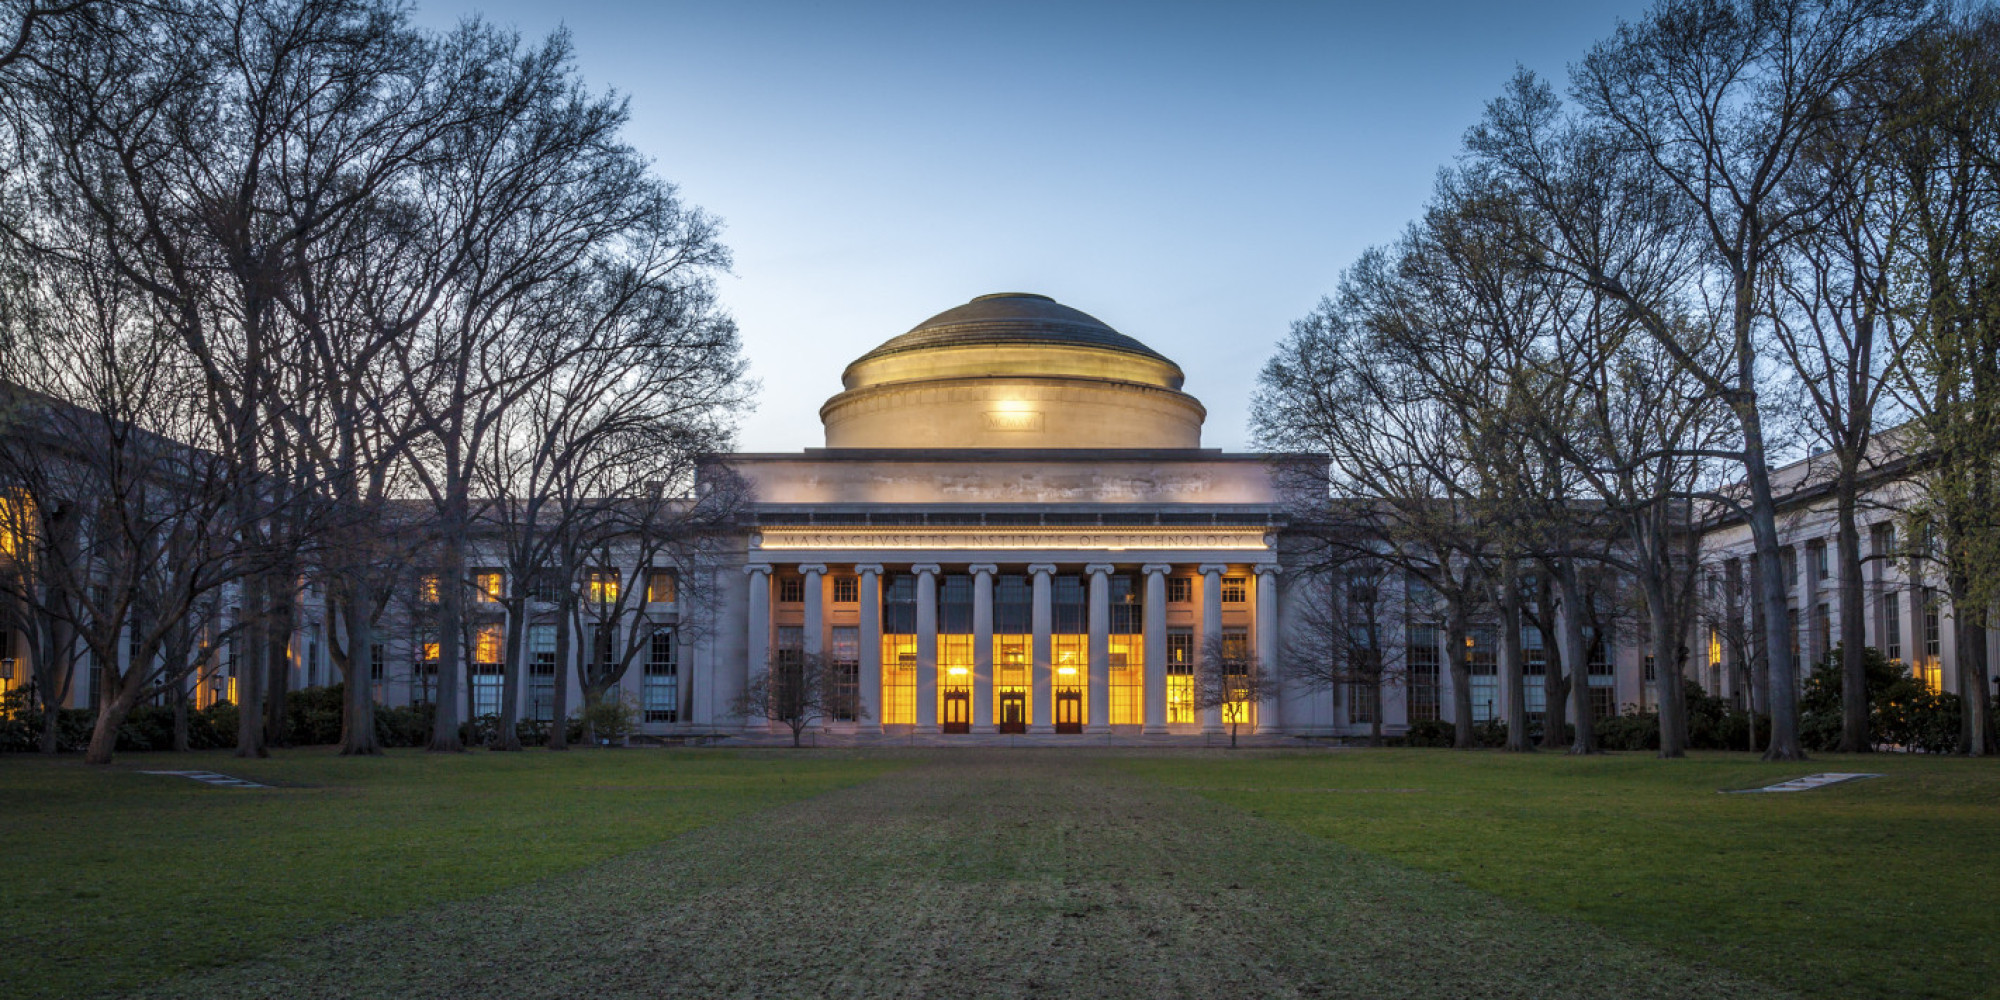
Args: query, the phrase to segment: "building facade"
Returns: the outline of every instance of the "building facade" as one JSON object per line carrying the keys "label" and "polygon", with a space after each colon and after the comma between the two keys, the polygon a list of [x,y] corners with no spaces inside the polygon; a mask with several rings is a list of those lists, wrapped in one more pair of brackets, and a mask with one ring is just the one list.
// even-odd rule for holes
{"label": "building facade", "polygon": [[[1452,651],[1413,582],[1391,573],[1382,581],[1398,611],[1373,637],[1393,665],[1382,684],[1305,682],[1287,659],[1326,653],[1301,643],[1330,584],[1310,571],[1312,541],[1292,519],[1327,502],[1288,493],[1292,467],[1324,463],[1324,456],[1226,453],[1199,445],[1205,413],[1174,362],[1084,313],[1037,295],[1001,293],[944,311],[858,358],[821,411],[827,446],[797,453],[718,455],[696,490],[729,488],[745,499],[731,527],[692,550],[611,552],[580,581],[509,579],[497,551],[474,552],[459,716],[497,716],[506,672],[516,671],[520,718],[553,722],[558,682],[576,707],[586,660],[625,664],[608,696],[630,703],[644,735],[773,735],[785,727],[743,705],[764,674],[812,662],[833,673],[841,694],[814,727],[859,738],[913,735],[1212,735],[1233,724],[1250,733],[1353,737],[1452,717],[1452,655],[1467,658],[1475,722],[1508,717],[1493,628],[1475,627],[1470,648]],[[1900,527],[1915,481],[1884,455],[1865,504],[1867,641],[1939,690],[1956,691],[1954,618]],[[1833,517],[1822,471],[1810,459],[1780,470],[1791,636],[1806,668],[1824,657],[1839,633]],[[1727,519],[1702,526],[1703,594],[1684,671],[1711,694],[1750,706],[1748,529]],[[437,637],[422,626],[436,580],[419,576],[367,655],[375,698],[386,705],[430,701],[437,695]],[[1583,670],[1568,669],[1598,714],[1652,708],[1655,671],[1638,628],[1595,629]],[[289,653],[293,688],[338,682],[328,643],[333,623],[310,575],[301,580]],[[1267,679],[1253,699],[1200,698],[1200,665],[1209,657],[1252,661]],[[195,706],[234,698],[236,643],[227,640],[188,682]],[[1535,721],[1546,707],[1547,631],[1523,625],[1524,710]],[[580,587],[583,616],[568,664],[556,664],[555,606],[543,589]],[[0,692],[26,682],[27,642],[0,629]],[[88,708],[100,695],[85,653],[64,700]]]}

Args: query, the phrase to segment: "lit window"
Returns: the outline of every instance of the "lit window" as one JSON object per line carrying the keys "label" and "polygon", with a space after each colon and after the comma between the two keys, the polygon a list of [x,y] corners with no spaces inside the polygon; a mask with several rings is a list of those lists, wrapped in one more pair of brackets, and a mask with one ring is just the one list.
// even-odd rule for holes
{"label": "lit window", "polygon": [[440,595],[439,578],[437,574],[425,574],[420,578],[418,591],[420,601],[429,604],[439,603]]}
{"label": "lit window", "polygon": [[475,637],[473,662],[483,664],[499,664],[502,660],[502,626],[498,624],[479,625]]}
{"label": "lit window", "polygon": [[588,601],[598,604],[612,604],[618,601],[620,579],[616,570],[606,568],[589,570],[586,581],[586,593]]}
{"label": "lit window", "polygon": [[31,548],[25,541],[34,538],[34,506],[32,501],[25,493],[17,492],[10,496],[0,496],[0,554],[10,559],[20,557]]}
{"label": "lit window", "polygon": [[481,570],[475,572],[473,579],[477,601],[496,604],[504,598],[503,575],[497,570]]}
{"label": "lit window", "polygon": [[677,579],[672,570],[655,569],[648,574],[647,602],[655,604],[671,604],[677,601]]}

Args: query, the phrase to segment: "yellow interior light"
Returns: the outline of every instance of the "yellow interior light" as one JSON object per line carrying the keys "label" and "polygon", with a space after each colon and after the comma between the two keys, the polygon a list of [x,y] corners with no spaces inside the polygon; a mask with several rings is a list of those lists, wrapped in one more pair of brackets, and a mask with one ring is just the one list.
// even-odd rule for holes
{"label": "yellow interior light", "polygon": [[1063,675],[1076,675],[1077,669],[1073,666],[1066,665],[1058,668],[1057,673]]}
{"label": "yellow interior light", "polygon": [[954,666],[947,669],[948,675],[955,676],[962,676],[968,673],[967,668],[960,666]]}

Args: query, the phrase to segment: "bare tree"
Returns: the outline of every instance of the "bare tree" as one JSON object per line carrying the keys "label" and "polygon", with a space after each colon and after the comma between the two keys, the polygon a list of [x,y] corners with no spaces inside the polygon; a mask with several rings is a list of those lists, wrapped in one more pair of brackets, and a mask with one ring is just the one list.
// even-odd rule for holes
{"label": "bare tree", "polygon": [[1266,696],[1283,683],[1283,679],[1265,670],[1244,635],[1226,633],[1207,637],[1194,668],[1193,700],[1196,711],[1219,710],[1223,723],[1228,726],[1231,749],[1236,747],[1241,726],[1254,722],[1252,715]]}
{"label": "bare tree", "polygon": [[1358,556],[1328,572],[1313,575],[1303,585],[1309,589],[1302,603],[1304,610],[1288,634],[1284,658],[1286,678],[1296,687],[1326,692],[1337,705],[1345,693],[1352,716],[1366,713],[1370,728],[1370,745],[1380,745],[1382,737],[1384,691],[1406,687],[1407,666],[1400,637],[1408,612],[1398,566],[1386,559]]}
{"label": "bare tree", "polygon": [[791,733],[794,748],[800,747],[803,732],[815,724],[837,716],[866,719],[866,708],[858,704],[845,685],[845,674],[831,657],[821,653],[775,651],[766,667],[736,701],[732,710],[745,718],[763,718],[786,725]]}

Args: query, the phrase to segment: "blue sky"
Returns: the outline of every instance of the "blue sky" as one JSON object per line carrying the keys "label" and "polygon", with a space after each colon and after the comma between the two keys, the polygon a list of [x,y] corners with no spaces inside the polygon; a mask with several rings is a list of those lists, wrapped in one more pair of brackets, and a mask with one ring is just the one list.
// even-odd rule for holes
{"label": "blue sky", "polygon": [[534,36],[567,25],[589,84],[631,97],[631,139],[691,201],[722,218],[736,267],[720,284],[763,392],[742,426],[741,449],[784,452],[822,444],[817,412],[848,361],[937,312],[989,291],[1038,291],[1088,312],[1178,361],[1209,411],[1204,444],[1237,451],[1248,446],[1248,404],[1258,368],[1293,320],[1307,313],[1363,248],[1391,240],[1420,209],[1436,172],[1517,64],[1560,78],[1589,45],[1644,8],[1639,2],[1282,4],[1244,3],[623,3],[424,0],[419,19],[441,26],[476,13]]}

